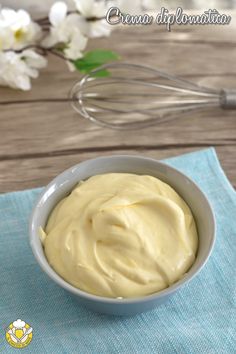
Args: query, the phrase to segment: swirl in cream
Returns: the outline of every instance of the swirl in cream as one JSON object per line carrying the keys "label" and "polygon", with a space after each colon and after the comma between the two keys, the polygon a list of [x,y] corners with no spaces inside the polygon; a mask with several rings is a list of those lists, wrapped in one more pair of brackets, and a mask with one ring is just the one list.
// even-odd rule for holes
{"label": "swirl in cream", "polygon": [[110,173],[94,176],[85,181],[80,182],[72,192],[58,203],[50,215],[43,237],[44,250],[49,263],[56,272],[69,283],[78,288],[92,294],[108,297],[136,297],[148,295],[166,288],[181,278],[188,270],[194,262],[198,243],[197,231],[193,216],[185,201],[168,185],[160,180],[151,176],[120,173]]}

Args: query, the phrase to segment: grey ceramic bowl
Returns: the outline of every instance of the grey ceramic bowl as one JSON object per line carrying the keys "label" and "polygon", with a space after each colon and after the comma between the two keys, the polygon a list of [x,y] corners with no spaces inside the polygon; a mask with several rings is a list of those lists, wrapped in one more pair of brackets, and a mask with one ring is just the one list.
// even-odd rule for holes
{"label": "grey ceramic bowl", "polygon": [[[68,169],[49,183],[40,196],[33,211],[30,222],[30,244],[34,255],[38,263],[42,269],[54,282],[76,296],[80,305],[85,306],[95,311],[109,314],[129,316],[138,313],[149,310],[165,301],[173,294],[192,279],[203,267],[207,261],[209,257],[213,247],[215,236],[215,222],[213,213],[207,198],[194,182],[183,174],[175,169],[165,164],[150,158],[131,156],[109,156],[86,161],[72,167]],[[38,231],[40,226],[44,227],[51,211],[58,202],[60,200],[69,193],[80,180],[84,180],[91,176],[111,172],[122,172],[151,175],[158,178],[172,186],[185,200],[193,212],[197,225],[199,237],[199,245],[196,260],[192,267],[182,279],[169,287],[159,292],[148,296],[129,299],[117,299],[101,297],[87,293],[72,286],[59,276],[49,265],[45,256],[40,240]]]}

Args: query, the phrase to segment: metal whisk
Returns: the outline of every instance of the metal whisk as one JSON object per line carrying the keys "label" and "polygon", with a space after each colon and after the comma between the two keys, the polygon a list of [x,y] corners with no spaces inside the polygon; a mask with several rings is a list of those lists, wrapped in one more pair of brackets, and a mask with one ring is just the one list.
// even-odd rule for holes
{"label": "metal whisk", "polygon": [[203,87],[147,66],[127,63],[114,63],[104,65],[94,70],[88,75],[84,76],[81,81],[75,84],[70,93],[74,109],[84,117],[99,125],[115,129],[134,129],[146,127],[172,119],[190,111],[212,107],[220,107],[224,109],[236,109],[236,90],[229,90],[223,89],[219,90]]}

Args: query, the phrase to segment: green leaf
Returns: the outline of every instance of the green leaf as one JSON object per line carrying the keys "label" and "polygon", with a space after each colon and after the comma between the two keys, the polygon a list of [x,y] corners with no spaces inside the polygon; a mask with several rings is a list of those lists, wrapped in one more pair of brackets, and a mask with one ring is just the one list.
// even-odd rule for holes
{"label": "green leaf", "polygon": [[93,75],[91,76],[96,77],[106,77],[110,76],[110,72],[108,70],[102,69],[104,70],[100,70],[91,74]]}
{"label": "green leaf", "polygon": [[117,60],[119,59],[119,55],[116,53],[112,51],[106,50],[97,49],[97,50],[90,51],[85,54],[83,58],[86,62],[93,63],[100,63],[100,65],[101,65],[108,62],[108,61]]}
{"label": "green leaf", "polygon": [[[119,58],[118,54],[112,51],[98,49],[96,50],[90,51],[86,53],[85,54],[83,58],[78,59],[73,62],[76,69],[82,72],[83,73],[89,73],[93,70],[102,65],[105,64],[110,61],[116,60],[120,59]],[[102,70],[98,72],[93,75],[97,77],[102,77],[110,75],[108,74],[110,73],[106,70]]]}
{"label": "green leaf", "polygon": [[88,72],[94,69],[99,66],[100,66],[100,64],[94,63],[89,63],[82,60],[84,59],[82,59],[78,62],[79,61],[74,62],[75,67],[82,72]]}

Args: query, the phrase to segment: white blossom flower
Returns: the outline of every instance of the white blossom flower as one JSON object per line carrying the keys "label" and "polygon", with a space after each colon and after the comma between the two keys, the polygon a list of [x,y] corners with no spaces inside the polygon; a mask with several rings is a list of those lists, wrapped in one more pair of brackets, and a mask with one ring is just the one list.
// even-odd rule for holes
{"label": "white blossom flower", "polygon": [[152,10],[157,9],[159,5],[158,0],[112,0],[108,2],[109,6],[109,8],[112,7],[118,7],[122,13],[124,13],[132,15],[136,15],[144,13],[145,10]]}
{"label": "white blossom flower", "polygon": [[42,56],[30,49],[26,49],[20,53],[13,52],[15,51],[0,52],[0,85],[5,86],[9,86],[13,88],[19,88],[23,90],[29,90],[31,87],[31,83],[30,78],[38,78],[38,69],[45,67],[48,61]]}
{"label": "white blossom flower", "polygon": [[[84,21],[80,21],[80,28],[83,33],[89,37],[93,38],[105,36],[109,36],[109,35],[113,27],[109,25],[105,19],[106,13],[110,6],[110,3],[105,1],[87,0],[74,0],[76,8],[80,14],[84,17]],[[96,21],[95,18],[100,18]],[[88,20],[92,18],[94,20]]]}
{"label": "white blossom flower", "polygon": [[82,52],[85,48],[87,43],[87,39],[80,30],[80,24],[83,19],[77,14],[71,14],[67,15],[67,5],[62,2],[56,2],[51,8],[49,15],[49,19],[51,24],[50,32],[49,36],[44,39],[42,43],[45,47],[51,47],[57,44],[63,44],[63,51],[66,57],[66,58],[74,60],[83,56]]}
{"label": "white blossom flower", "polygon": [[150,10],[154,10],[160,7],[159,1],[157,0],[143,0],[143,2],[142,3],[144,8]]}
{"label": "white blossom flower", "polygon": [[83,16],[87,18],[94,17],[101,17],[105,16],[107,10],[107,6],[105,1],[87,0],[74,0],[76,8]]}
{"label": "white blossom flower", "polygon": [[141,14],[142,12],[142,1],[140,0],[134,0],[136,1],[130,0],[115,0],[112,6],[115,6],[119,8],[121,12],[126,13],[132,15]]}
{"label": "white blossom flower", "polygon": [[32,21],[30,15],[26,11],[22,10],[15,11],[11,9],[5,8],[0,9],[0,50],[11,49],[20,49],[30,44],[34,43],[41,37],[42,33],[40,26],[36,23]]}

